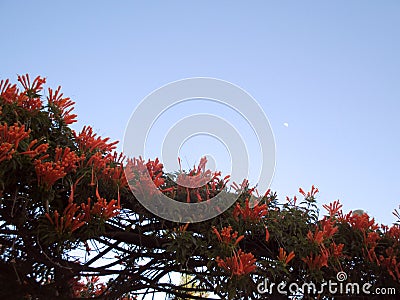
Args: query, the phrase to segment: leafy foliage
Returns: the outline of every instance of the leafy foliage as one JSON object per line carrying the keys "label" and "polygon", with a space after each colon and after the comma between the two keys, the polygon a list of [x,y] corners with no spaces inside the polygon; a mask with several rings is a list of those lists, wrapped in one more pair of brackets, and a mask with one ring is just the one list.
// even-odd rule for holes
{"label": "leafy foliage", "polygon": [[[215,295],[223,299],[270,299],[287,298],[275,291],[271,294],[260,294],[256,286],[267,278],[272,282],[304,282],[335,279],[338,272],[346,272],[349,282],[370,282],[375,287],[391,287],[400,288],[400,218],[398,211],[394,212],[399,221],[391,226],[379,225],[366,213],[343,213],[339,201],[324,206],[327,213],[320,218],[316,202],[317,189],[313,186],[310,192],[298,191],[304,199],[298,203],[297,196],[281,205],[275,193],[269,191],[261,197],[245,180],[240,184],[228,185],[229,177],[222,178],[221,173],[213,173],[205,168],[206,162],[203,158],[197,168],[166,175],[159,160],[127,159],[114,151],[116,143],[97,136],[88,125],[77,133],[69,127],[77,118],[72,112],[74,102],[62,95],[60,87],[48,90],[46,102],[43,95],[44,78],[37,77],[31,82],[29,76],[18,76],[21,90],[7,80],[0,82],[0,299],[64,299],[79,298],[130,299],[162,291],[177,299],[195,299],[207,295]],[[159,192],[181,202],[207,201],[222,191],[237,195],[237,202],[216,218],[198,223],[179,224],[161,219],[147,211],[130,192],[128,184],[145,193],[150,185],[155,185]],[[170,177],[180,180],[208,178],[207,183],[197,188],[186,188],[176,184]],[[180,284],[169,279],[172,274],[184,274],[192,283]],[[303,298],[315,298],[304,291]],[[130,166],[139,166],[140,172],[134,171]],[[332,296],[326,290],[320,297]]]}

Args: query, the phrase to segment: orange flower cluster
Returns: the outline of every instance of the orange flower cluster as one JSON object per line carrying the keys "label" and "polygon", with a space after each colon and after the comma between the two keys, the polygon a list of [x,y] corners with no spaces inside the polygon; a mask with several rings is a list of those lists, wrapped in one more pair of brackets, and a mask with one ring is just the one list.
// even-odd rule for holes
{"label": "orange flower cluster", "polygon": [[336,217],[337,215],[341,213],[342,204],[339,203],[339,200],[338,200],[331,203],[328,205],[323,205],[323,209],[324,207],[328,212],[330,217]]}
{"label": "orange flower cluster", "polygon": [[12,126],[8,126],[5,122],[4,126],[0,124],[0,162],[6,160],[10,160],[17,149],[19,145],[20,141],[28,137],[29,137],[30,130],[26,131],[24,126],[19,126],[17,123]]}
{"label": "orange flower cluster", "polygon": [[33,111],[38,110],[42,107],[42,102],[39,93],[42,89],[42,85],[46,82],[45,78],[42,78],[38,75],[31,84],[30,80],[29,75],[25,75],[21,76],[18,76],[18,80],[24,88],[24,92],[20,92],[15,84],[13,85],[10,84],[8,79],[0,81],[0,99],[9,104],[14,104],[25,109],[29,111]]}
{"label": "orange flower cluster", "polygon": [[5,160],[9,160],[11,159],[13,154],[16,151],[13,149],[13,145],[9,143],[1,143],[0,146],[0,162]]}
{"label": "orange flower cluster", "polygon": [[336,221],[331,218],[325,218],[319,222],[322,224],[322,229],[321,231],[317,225],[314,234],[310,230],[307,235],[307,239],[316,244],[319,248],[319,253],[317,254],[311,252],[310,255],[302,259],[307,265],[311,270],[318,270],[324,266],[328,267],[328,260],[330,256],[332,256],[337,259],[341,257],[344,244],[337,245],[333,240],[327,248],[323,243],[333,237],[338,230],[338,226],[334,226]]}
{"label": "orange flower cluster", "polygon": [[396,243],[400,243],[400,226],[399,224],[395,224],[389,228],[386,232],[386,236],[398,242]]}
{"label": "orange flower cluster", "polygon": [[379,262],[375,250],[378,243],[381,237],[376,231],[379,227],[375,222],[375,220],[370,218],[366,212],[361,215],[350,212],[344,216],[342,216],[338,219],[342,222],[346,222],[352,227],[357,229],[361,231],[363,238],[363,243],[364,247],[362,250],[364,257],[371,262],[376,262],[379,266]]}
{"label": "orange flower cluster", "polygon": [[88,126],[84,126],[82,130],[78,135],[74,132],[74,136],[78,144],[80,150],[84,152],[91,152],[95,151],[106,152],[110,152],[116,148],[117,141],[108,144],[109,138],[102,138],[98,136],[93,131],[92,127]]}
{"label": "orange flower cluster", "polygon": [[302,188],[299,188],[299,192],[305,197],[315,197],[315,195],[319,192],[318,188],[315,188],[313,184],[311,190],[311,191],[307,193],[306,194]]}
{"label": "orange flower cluster", "polygon": [[235,247],[244,237],[244,235],[242,235],[238,237],[238,233],[236,230],[234,233],[230,233],[232,232],[232,227],[230,226],[226,227],[224,227],[222,228],[221,233],[214,227],[212,229],[213,231],[216,235],[219,241],[222,242],[227,245],[233,244]]}
{"label": "orange flower cluster", "polygon": [[362,249],[364,257],[370,261],[371,262],[375,262],[379,265],[378,259],[376,255],[375,249],[377,245],[378,240],[380,240],[380,237],[378,233],[374,231],[368,233],[368,235],[364,232],[363,231],[364,243],[365,248]]}
{"label": "orange flower cluster", "polygon": [[99,218],[102,220],[107,220],[119,214],[120,206],[120,197],[118,192],[118,200],[112,199],[108,204],[106,199],[101,197],[99,193],[96,187],[96,196],[97,200],[91,208],[91,198],[88,198],[88,204],[82,203],[81,207],[84,212],[84,219],[89,222],[92,216]]}
{"label": "orange flower cluster", "polygon": [[331,245],[330,254],[335,258],[339,258],[343,256],[343,253],[342,253],[344,246],[342,243],[338,245],[334,242],[332,242]]}
{"label": "orange flower cluster", "polygon": [[366,213],[361,214],[363,215],[356,214],[352,214],[354,213],[350,212],[347,214],[342,218],[341,217],[339,221],[346,222],[351,226],[354,228],[358,229],[361,231],[373,230],[377,230],[379,227],[375,222],[374,218],[370,219],[369,215]]}
{"label": "orange flower cluster", "polygon": [[387,257],[385,257],[382,255],[380,255],[378,265],[381,265],[385,267],[393,279],[399,282],[400,282],[400,260],[398,263],[398,258],[395,253],[393,247],[390,247],[386,249],[386,253]]}
{"label": "orange flower cluster", "polygon": [[226,176],[222,181],[220,178],[222,172],[216,172],[212,173],[204,168],[207,161],[205,157],[202,158],[198,167],[196,167],[187,174],[182,171],[179,173],[176,181],[179,185],[161,189],[165,183],[165,175],[163,171],[163,165],[158,158],[145,162],[142,157],[129,159],[124,169],[126,177],[124,181],[129,183],[131,189],[140,194],[147,197],[152,197],[160,193],[173,193],[172,197],[174,197],[181,192],[186,193],[186,202],[191,203],[193,195],[199,203],[204,200],[202,195],[200,193],[202,190],[205,194],[205,200],[209,199],[218,192],[217,189],[224,187],[230,176]]}
{"label": "orange flower cluster", "polygon": [[312,253],[308,256],[306,258],[302,258],[302,259],[307,265],[309,269],[314,270],[318,270],[322,268],[324,266],[328,267],[328,263],[329,253],[328,249],[322,249],[320,254],[314,254]]}
{"label": "orange flower cluster", "polygon": [[[43,86],[46,82],[46,79],[38,76],[34,79],[32,83],[28,74],[24,75],[18,76],[18,80],[21,84],[24,90],[20,92],[15,84],[11,85],[8,79],[0,81],[0,99],[9,104],[14,104],[29,111],[36,111],[41,109],[43,105],[39,92],[43,90]],[[76,114],[71,114],[74,102],[69,99],[71,98],[63,98],[63,94],[59,92],[61,87],[60,87],[54,92],[49,87],[49,95],[47,98],[49,106],[53,106],[58,111],[56,112],[67,125],[76,122]],[[55,116],[50,113],[50,117]]]}
{"label": "orange flower cluster", "polygon": [[59,148],[58,146],[55,150],[55,162],[60,164],[60,165],[64,170],[67,173],[71,172],[75,172],[77,168],[77,164],[82,160],[84,159],[84,156],[80,156],[80,157],[73,151],[68,147],[64,148]]}
{"label": "orange flower cluster", "polygon": [[163,165],[159,162],[158,157],[155,161],[149,160],[146,164],[142,157],[137,158],[129,159],[125,168],[126,179],[129,184],[131,189],[135,191],[141,195],[148,197],[152,197],[157,194],[161,192],[171,191],[172,188],[160,191],[159,188],[165,183],[165,179],[163,177]]}
{"label": "orange flower cluster", "polygon": [[66,124],[71,124],[77,121],[76,119],[77,115],[75,114],[71,114],[74,108],[73,106],[75,103],[69,98],[63,98],[63,93],[60,92],[61,87],[59,86],[55,92],[50,88],[48,90],[49,94],[47,98],[48,103],[50,106],[54,106],[58,110],[58,114],[64,122]]}
{"label": "orange flower cluster", "polygon": [[328,239],[332,237],[338,230],[338,226],[334,226],[334,221],[331,219],[326,219],[324,218],[321,222],[322,226],[322,230],[319,230],[318,225],[315,230],[314,234],[310,231],[308,232],[307,237],[311,242],[315,243],[319,246],[324,247],[324,246],[323,242]]}
{"label": "orange flower cluster", "polygon": [[[197,167],[194,165],[192,170],[187,174],[182,171],[181,162],[180,157],[178,160],[180,167],[180,173],[179,173],[176,181],[178,185],[178,189],[184,189],[186,193],[186,199],[187,203],[191,203],[191,191],[196,198],[197,202],[202,202],[203,200],[208,200],[214,196],[219,185],[220,188],[224,188],[229,180],[229,175],[224,177],[221,181],[221,172],[213,172],[209,169],[206,169],[207,159],[206,157],[202,157]],[[205,189],[205,199],[201,196],[200,191]]]}
{"label": "orange flower cluster", "polygon": [[84,298],[100,296],[106,291],[107,287],[106,285],[102,283],[98,283],[100,278],[98,277],[100,276],[94,276],[90,277],[86,276],[86,282],[80,281],[76,278],[73,278],[70,283],[73,292],[73,296],[77,298]]}
{"label": "orange flower cluster", "polygon": [[93,133],[93,129],[89,126],[85,126],[79,134],[73,133],[79,148],[83,153],[86,153],[88,158],[85,163],[86,166],[92,168],[92,176],[91,185],[95,186],[95,178],[100,179],[111,180],[120,186],[126,186],[127,183],[124,172],[123,164],[125,157],[122,153],[112,152],[116,147],[117,141],[109,143],[109,138],[102,138]]}
{"label": "orange flower cluster", "polygon": [[39,159],[36,159],[34,163],[39,185],[41,185],[48,189],[58,180],[62,178],[69,172],[75,172],[77,165],[80,161],[84,159],[84,156],[79,157],[75,152],[70,150],[70,148],[61,148],[57,147],[55,151],[55,160],[51,161],[43,162],[43,159],[48,157],[48,155],[45,155]]}
{"label": "orange flower cluster", "polygon": [[118,202],[114,199],[107,203],[107,200],[104,198],[98,198],[91,211],[91,214],[97,216],[101,219],[106,220],[119,214],[120,205],[118,200]]}
{"label": "orange flower cluster", "polygon": [[286,252],[281,246],[279,249],[279,251],[278,260],[282,262],[285,265],[287,265],[295,256],[294,252],[292,250],[288,255]]}
{"label": "orange flower cluster", "polygon": [[23,154],[29,156],[31,159],[43,153],[47,152],[49,145],[48,143],[38,145],[38,140],[36,139],[34,140],[32,140],[25,151],[20,154]]}
{"label": "orange flower cluster", "polygon": [[52,218],[49,213],[44,214],[46,217],[55,228],[56,232],[61,236],[65,233],[71,234],[85,224],[84,217],[83,213],[79,213],[80,207],[73,203],[73,199],[74,198],[70,197],[68,206],[65,209],[61,217],[58,211],[54,211]]}
{"label": "orange flower cluster", "polygon": [[56,209],[51,217],[49,213],[44,214],[46,217],[55,228],[56,232],[60,235],[64,233],[72,233],[91,220],[92,216],[99,218],[104,221],[119,214],[120,204],[120,198],[118,192],[118,200],[114,200],[114,199],[107,203],[107,200],[99,195],[98,189],[96,187],[96,196],[97,200],[92,207],[91,204],[91,198],[88,198],[87,204],[83,203],[80,206],[73,202],[74,198],[74,188],[72,185],[70,196],[68,202],[68,206],[65,208],[62,217]]}
{"label": "orange flower cluster", "polygon": [[28,73],[27,75],[18,76],[18,80],[22,85],[24,88],[26,92],[34,92],[36,93],[43,89],[42,85],[45,83],[46,83],[46,79],[39,76],[36,77],[32,83],[31,85],[30,80]]}
{"label": "orange flower cluster", "polygon": [[[182,186],[189,187],[199,187],[204,186],[207,182],[211,180],[212,174],[211,170],[207,169],[206,171],[206,165],[207,161],[206,157],[202,157],[200,160],[198,167],[194,166],[192,170],[187,174],[181,171],[178,175],[177,180],[177,184]],[[180,160],[178,157],[179,162],[180,164]]]}
{"label": "orange flower cluster", "polygon": [[296,206],[297,198],[296,196],[292,197],[294,198],[292,199],[287,196],[286,197],[286,201],[287,201],[289,205]]}
{"label": "orange flower cluster", "polygon": [[102,174],[104,178],[110,179],[114,182],[119,186],[127,186],[127,182],[124,171],[124,165],[123,165],[126,158],[122,153],[118,154],[117,152],[112,153],[114,154],[110,154],[105,157],[105,160],[108,162],[104,170],[103,168]]}
{"label": "orange flower cluster", "polygon": [[[127,183],[124,171],[123,163],[126,157],[122,154],[122,153],[118,155],[118,153],[114,151],[114,154],[109,154],[105,157],[104,158],[105,163],[106,161],[106,165],[102,170],[101,175],[106,179],[110,179],[116,183],[120,186],[127,186]],[[96,168],[96,164],[92,165]]]}
{"label": "orange flower cluster", "polygon": [[238,194],[240,194],[247,189],[249,185],[249,181],[246,179],[245,178],[239,186],[236,182],[233,182],[231,185],[231,186],[235,191]]}
{"label": "orange flower cluster", "polygon": [[9,79],[5,80],[1,80],[0,83],[0,99],[4,101],[6,103],[13,103],[17,97],[18,95],[18,90],[16,84],[12,85],[11,84],[9,81]]}
{"label": "orange flower cluster", "polygon": [[156,186],[157,187],[159,187],[164,184],[165,180],[161,177],[163,174],[162,169],[163,171],[163,164],[159,162],[159,160],[157,157],[154,161],[150,160],[146,163],[146,167],[150,177]]}
{"label": "orange flower cluster", "polygon": [[238,202],[236,205],[233,212],[233,216],[236,221],[240,220],[239,219],[239,215],[244,221],[256,222],[260,221],[262,217],[264,217],[268,212],[267,205],[265,204],[259,205],[257,202],[251,209],[249,202],[249,198],[247,198],[244,203],[244,207],[242,207]]}
{"label": "orange flower cluster", "polygon": [[227,246],[232,246],[233,252],[233,256],[222,259],[218,256],[216,259],[218,266],[223,268],[227,271],[231,273],[231,276],[238,276],[245,275],[254,271],[256,268],[254,255],[251,253],[245,253],[240,249],[236,252],[234,248],[237,246],[240,241],[244,239],[244,235],[239,236],[237,231],[232,232],[232,227],[230,226],[222,228],[220,233],[213,225],[212,230],[217,237],[220,242]]}
{"label": "orange flower cluster", "polygon": [[29,111],[39,110],[42,106],[42,102],[40,98],[39,92],[43,89],[43,85],[46,81],[46,79],[39,76],[37,76],[31,84],[30,79],[28,74],[24,75],[18,77],[18,81],[21,83],[25,90],[17,96],[17,102],[18,106],[22,107]]}
{"label": "orange flower cluster", "polygon": [[39,160],[35,160],[35,170],[37,175],[38,185],[44,186],[46,190],[47,189],[51,189],[49,188],[58,180],[64,177],[67,173],[65,172],[64,171],[63,167],[56,163],[52,162],[42,162],[42,161],[38,159]]}
{"label": "orange flower cluster", "polygon": [[46,83],[46,79],[39,76],[36,77],[31,84],[31,82],[28,74],[24,75],[18,77],[18,81],[23,85],[24,91],[20,92],[18,89],[16,84],[12,85],[11,84],[8,79],[0,81],[0,99],[9,104],[14,104],[25,109],[29,111],[36,111],[42,108],[42,101],[39,93],[43,88],[43,84]]}
{"label": "orange flower cluster", "polygon": [[42,102],[39,93],[42,89],[42,85],[46,82],[46,79],[39,76],[37,76],[31,84],[30,79],[28,74],[22,76],[18,76],[18,80],[24,88],[24,92],[20,92],[15,84],[11,85],[8,79],[0,81],[0,99],[9,104],[14,104],[25,109],[29,111],[34,111],[40,109],[42,106]]}
{"label": "orange flower cluster", "polygon": [[313,235],[311,231],[308,232],[307,237],[311,242],[315,243],[319,246],[323,246],[324,236],[324,232],[319,230],[317,226],[315,233]]}
{"label": "orange flower cluster", "polygon": [[256,259],[252,253],[245,253],[240,249],[236,254],[235,250],[232,257],[228,257],[224,259],[217,257],[216,260],[218,266],[223,268],[227,271],[231,273],[231,277],[235,275],[240,276],[248,274],[252,272],[256,269],[256,264],[255,266]]}

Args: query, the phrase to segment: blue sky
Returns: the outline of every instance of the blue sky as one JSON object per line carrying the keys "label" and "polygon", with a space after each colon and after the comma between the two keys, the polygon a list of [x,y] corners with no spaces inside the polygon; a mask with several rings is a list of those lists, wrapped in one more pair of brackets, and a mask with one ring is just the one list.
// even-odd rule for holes
{"label": "blue sky", "polygon": [[[102,135],[122,140],[126,124],[133,110],[146,95],[164,84],[184,78],[200,76],[220,78],[238,85],[247,91],[259,102],[269,119],[275,135],[277,162],[272,187],[281,197],[294,195],[300,186],[308,189],[313,183],[320,188],[320,204],[340,199],[346,210],[364,208],[380,222],[392,223],[395,219],[390,212],[400,204],[399,176],[400,164],[398,155],[400,151],[398,114],[400,106],[400,3],[396,1],[243,1],[142,1],[0,1],[2,37],[0,77],[16,79],[16,74],[46,75],[49,86],[62,85],[64,93],[75,100],[79,121],[75,129],[89,123]],[[181,107],[180,112],[193,113],[194,107]]]}

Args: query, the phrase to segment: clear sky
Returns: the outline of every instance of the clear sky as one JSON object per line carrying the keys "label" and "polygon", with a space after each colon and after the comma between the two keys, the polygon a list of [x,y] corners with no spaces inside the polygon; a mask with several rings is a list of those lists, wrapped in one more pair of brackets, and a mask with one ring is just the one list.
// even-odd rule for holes
{"label": "clear sky", "polygon": [[[220,78],[238,85],[247,91],[259,102],[269,119],[276,138],[277,162],[272,187],[282,198],[296,194],[300,186],[307,189],[313,184],[320,188],[320,204],[340,199],[346,210],[364,208],[380,222],[392,223],[395,219],[390,212],[400,204],[399,119],[400,99],[400,1],[134,1],[4,1],[0,2],[2,36],[0,50],[0,77],[16,80],[17,73],[47,76],[49,86],[62,85],[64,93],[75,100],[79,121],[74,127],[78,129],[89,123],[102,135],[122,140],[126,124],[133,110],[146,95],[164,84],[184,78],[200,76]],[[193,108],[183,108],[179,112],[194,113]]]}

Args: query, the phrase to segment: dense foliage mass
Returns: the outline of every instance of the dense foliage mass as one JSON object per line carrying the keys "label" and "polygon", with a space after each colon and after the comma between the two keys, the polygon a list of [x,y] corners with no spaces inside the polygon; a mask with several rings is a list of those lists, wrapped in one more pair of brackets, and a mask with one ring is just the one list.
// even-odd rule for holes
{"label": "dense foliage mass", "polygon": [[[0,299],[65,299],[78,298],[123,299],[141,298],[145,295],[162,292],[172,299],[197,299],[205,296],[226,299],[275,299],[288,297],[272,286],[260,290],[260,283],[319,283],[330,280],[338,281],[337,273],[347,275],[346,282],[372,285],[371,294],[379,287],[394,287],[400,294],[400,223],[391,226],[379,225],[366,213],[343,213],[339,201],[324,206],[326,213],[321,217],[316,205],[317,188],[313,187],[308,193],[300,189],[301,200],[295,197],[279,202],[276,194],[269,191],[262,196],[244,180],[241,184],[229,184],[229,178],[206,170],[206,162],[203,158],[197,167],[187,171],[181,170],[174,175],[194,177],[207,174],[210,180],[202,187],[188,188],[177,185],[163,171],[163,166],[158,160],[128,159],[115,152],[116,143],[96,135],[90,126],[86,126],[78,133],[69,126],[77,120],[72,111],[74,103],[62,94],[60,89],[44,91],[45,78],[37,77],[32,81],[27,75],[18,77],[20,88],[6,80],[0,82]],[[207,201],[223,190],[238,194],[237,202],[216,218],[198,223],[178,224],[161,219],[144,209],[128,188],[128,184],[138,191],[148,192],[148,185],[156,185],[158,191],[178,201],[187,202]],[[335,293],[325,288],[319,295],[321,299],[325,297],[346,298],[346,293]],[[306,298],[316,297],[311,290],[304,289],[299,292]],[[150,173],[151,183],[146,175]]]}

